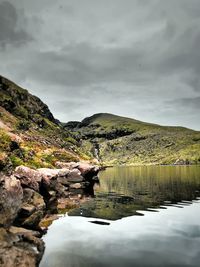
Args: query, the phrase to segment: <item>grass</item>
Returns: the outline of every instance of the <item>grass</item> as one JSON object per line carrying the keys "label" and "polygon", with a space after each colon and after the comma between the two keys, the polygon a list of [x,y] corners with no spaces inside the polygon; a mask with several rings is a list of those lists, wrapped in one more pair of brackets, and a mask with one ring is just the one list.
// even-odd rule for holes
{"label": "grass", "polygon": [[132,165],[165,164],[174,164],[178,159],[187,160],[191,163],[195,164],[199,164],[200,148],[200,132],[195,131],[182,127],[169,127],[137,121],[136,120],[104,113],[102,114],[97,114],[83,121],[81,127],[74,129],[75,135],[82,139],[83,139],[82,144],[83,149],[88,150],[91,155],[94,148],[94,144],[99,143],[99,153],[100,159],[104,164],[109,165],[128,164]]}

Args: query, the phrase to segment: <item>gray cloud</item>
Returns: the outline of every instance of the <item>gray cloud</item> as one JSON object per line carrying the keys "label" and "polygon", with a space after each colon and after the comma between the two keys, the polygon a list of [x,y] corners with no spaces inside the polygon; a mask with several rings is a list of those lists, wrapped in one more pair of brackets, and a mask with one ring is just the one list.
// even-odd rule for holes
{"label": "gray cloud", "polygon": [[199,97],[191,98],[182,98],[171,101],[165,102],[169,105],[177,105],[177,107],[182,108],[186,110],[191,110],[192,112],[196,110],[196,111],[200,111],[200,95]]}
{"label": "gray cloud", "polygon": [[4,47],[9,44],[14,45],[20,45],[24,43],[25,43],[31,39],[30,35],[25,31],[18,25],[19,19],[16,9],[11,3],[4,1],[0,3],[0,46]]}
{"label": "gray cloud", "polygon": [[[12,79],[43,99],[50,107],[56,116],[63,121],[79,119],[97,112],[110,112],[152,122],[166,124],[182,124],[189,127],[200,129],[198,114],[198,100],[200,96],[200,58],[199,53],[200,31],[200,0],[108,0],[84,0],[60,0],[56,1],[50,0],[36,1],[26,0],[9,0],[5,2],[0,1],[0,55],[1,59],[0,68],[0,73]],[[189,110],[182,108],[188,103]],[[1,49],[2,45],[6,46],[6,51]]]}

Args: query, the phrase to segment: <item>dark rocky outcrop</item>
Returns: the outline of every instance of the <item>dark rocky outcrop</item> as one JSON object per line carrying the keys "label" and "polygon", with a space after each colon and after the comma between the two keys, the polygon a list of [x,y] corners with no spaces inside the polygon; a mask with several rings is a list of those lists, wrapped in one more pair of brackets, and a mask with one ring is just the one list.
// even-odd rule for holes
{"label": "dark rocky outcrop", "polygon": [[30,118],[28,119],[32,120],[36,117],[33,115],[37,114],[41,115],[44,118],[46,118],[55,123],[57,123],[57,122],[50,111],[47,105],[42,102],[39,98],[30,94],[29,94],[27,90],[21,88],[12,82],[5,78],[1,76],[0,77],[0,105],[10,112],[15,114],[17,116],[21,116],[25,118]]}

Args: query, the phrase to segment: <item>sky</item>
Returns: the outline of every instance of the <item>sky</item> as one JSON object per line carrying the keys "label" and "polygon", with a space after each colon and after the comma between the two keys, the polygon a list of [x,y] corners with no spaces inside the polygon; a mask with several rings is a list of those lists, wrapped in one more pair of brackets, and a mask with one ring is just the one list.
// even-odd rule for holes
{"label": "sky", "polygon": [[75,0],[0,0],[0,74],[10,79],[39,97],[47,104],[55,117],[61,121],[81,120],[96,113],[106,112],[129,117],[144,121],[166,125],[180,125],[195,129],[200,131],[200,0]]}

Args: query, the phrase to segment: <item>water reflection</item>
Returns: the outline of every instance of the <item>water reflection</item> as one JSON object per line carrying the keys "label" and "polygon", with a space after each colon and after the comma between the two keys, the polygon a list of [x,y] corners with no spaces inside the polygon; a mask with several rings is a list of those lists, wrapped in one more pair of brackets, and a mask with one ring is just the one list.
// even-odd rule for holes
{"label": "water reflection", "polygon": [[90,223],[91,219],[80,217],[65,217],[58,220],[53,223],[44,239],[46,244],[46,249],[44,257],[41,263],[41,267],[123,267],[163,267],[199,267],[200,249],[200,202],[190,204],[183,209],[177,209],[173,207],[154,213],[144,211],[145,217],[133,216],[127,217],[117,221],[111,221],[109,226],[98,225]]}
{"label": "water reflection", "polygon": [[148,167],[123,167],[109,168],[100,174],[100,185],[95,187],[94,197],[90,202],[85,203],[80,207],[69,212],[69,215],[74,216],[79,216],[99,218],[114,220],[133,215],[143,215],[143,211],[147,210],[156,211],[157,208],[169,206],[173,206],[178,208],[191,204],[191,201],[197,198],[200,194],[200,166],[150,166]]}

